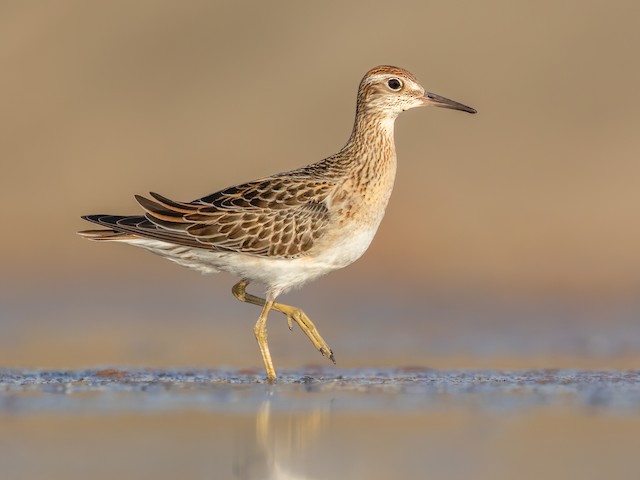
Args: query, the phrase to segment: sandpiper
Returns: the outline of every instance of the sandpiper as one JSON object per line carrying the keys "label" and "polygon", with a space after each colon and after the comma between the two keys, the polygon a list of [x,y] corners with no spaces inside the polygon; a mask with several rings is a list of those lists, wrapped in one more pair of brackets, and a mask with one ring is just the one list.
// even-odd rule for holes
{"label": "sandpiper", "polygon": [[[295,321],[317,349],[335,363],[334,354],[302,309],[275,302],[279,295],[330,272],[347,266],[359,258],[369,246],[383,217],[393,186],[396,170],[396,157],[394,141],[394,121],[401,112],[415,107],[434,106],[476,113],[475,109],[426,91],[409,71],[391,66],[378,66],[366,73],[359,86],[354,126],[349,140],[339,152],[311,165],[227,188],[191,202],[179,202],[151,192],[152,199],[135,196],[145,213],[138,216],[90,215],[82,217],[107,229],[80,231],[81,236],[94,240],[121,242],[140,247],[184,266],[206,273],[227,272],[242,279],[231,288],[236,299],[263,307],[254,331],[263,359],[268,381],[275,381],[276,374],[268,347],[266,321],[270,310],[281,312],[287,317],[289,329]],[[251,295],[245,291],[250,282],[266,284],[266,298]]]}

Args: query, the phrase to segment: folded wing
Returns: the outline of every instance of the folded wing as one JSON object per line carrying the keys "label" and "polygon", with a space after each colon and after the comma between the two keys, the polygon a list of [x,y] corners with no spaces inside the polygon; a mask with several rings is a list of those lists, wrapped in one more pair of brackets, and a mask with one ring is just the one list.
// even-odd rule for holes
{"label": "folded wing", "polygon": [[[192,202],[176,202],[151,192],[152,199],[135,196],[145,212],[145,216],[125,217],[102,215],[87,216],[83,218],[111,229],[102,240],[117,240],[117,234],[124,234],[170,242],[176,244],[218,251],[230,251],[260,256],[290,258],[304,255],[324,233],[330,217],[325,202],[332,188],[331,184],[323,180],[282,178],[275,176],[229,188]],[[96,238],[96,231],[89,231],[83,234],[90,238]]]}

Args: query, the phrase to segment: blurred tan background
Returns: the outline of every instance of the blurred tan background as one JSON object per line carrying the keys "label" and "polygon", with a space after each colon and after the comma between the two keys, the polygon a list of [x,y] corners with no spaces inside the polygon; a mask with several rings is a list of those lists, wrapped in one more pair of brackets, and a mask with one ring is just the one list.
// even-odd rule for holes
{"label": "blurred tan background", "polygon": [[[224,275],[205,279],[130,247],[83,242],[74,232],[89,227],[78,216],[90,213],[137,213],[133,194],[153,190],[179,200],[190,200],[238,182],[311,163],[339,150],[350,134],[358,82],[367,69],[380,63],[407,67],[432,91],[477,108],[478,116],[433,109],[408,112],[397,121],[398,177],[387,215],[369,252],[358,263],[291,295],[289,300],[307,309],[331,345],[351,354],[341,365],[371,362],[384,350],[383,363],[432,362],[434,348],[463,359],[445,365],[478,365],[477,357],[513,358],[490,365],[521,365],[512,355],[520,351],[536,360],[524,364],[554,366],[569,348],[567,366],[602,353],[614,365],[619,352],[635,358],[640,278],[640,58],[640,7],[637,1],[593,2],[565,1],[493,2],[321,2],[225,2],[117,1],[1,2],[0,7],[0,197],[2,228],[0,313],[3,327],[0,360],[4,365],[80,365],[97,363],[260,364],[250,329],[259,311],[236,303],[228,292],[234,280]],[[284,365],[320,360],[300,336],[282,333],[279,357]],[[491,324],[499,340],[470,348]],[[549,327],[539,340],[542,350],[525,348],[540,324]],[[548,346],[564,329],[584,336]],[[427,343],[402,337],[380,337],[398,329]],[[547,310],[549,302],[571,303],[569,315],[562,308]],[[507,330],[518,338],[498,337]],[[451,341],[466,332],[467,341]]]}

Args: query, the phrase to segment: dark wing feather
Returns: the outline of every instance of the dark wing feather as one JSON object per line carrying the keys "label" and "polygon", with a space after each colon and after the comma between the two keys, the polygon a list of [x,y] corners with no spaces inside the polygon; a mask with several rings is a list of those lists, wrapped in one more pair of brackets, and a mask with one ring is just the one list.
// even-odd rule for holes
{"label": "dark wing feather", "polygon": [[176,233],[159,229],[156,225],[149,221],[143,216],[120,216],[101,214],[82,216],[83,219],[97,224],[109,230],[89,230],[77,232],[81,235],[87,238],[95,240],[123,240],[128,236],[127,240],[142,237],[190,246],[202,248],[202,245],[195,240],[186,238]]}
{"label": "dark wing feather", "polygon": [[[333,188],[333,184],[326,180],[310,178],[306,176],[295,177],[273,176],[225,189],[194,201],[190,204],[199,204],[203,206],[202,212],[211,213],[223,210],[280,210],[302,206],[314,200],[324,200]],[[165,203],[161,196],[151,194],[160,202],[172,207],[172,205]]]}

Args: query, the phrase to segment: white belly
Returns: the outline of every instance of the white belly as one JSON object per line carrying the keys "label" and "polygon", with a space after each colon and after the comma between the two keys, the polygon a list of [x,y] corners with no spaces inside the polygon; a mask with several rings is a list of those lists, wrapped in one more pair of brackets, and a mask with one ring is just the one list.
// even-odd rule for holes
{"label": "white belly", "polygon": [[367,249],[375,234],[375,230],[362,230],[349,233],[344,232],[342,236],[307,256],[292,259],[262,257],[232,252],[215,252],[203,249],[178,246],[160,241],[145,239],[128,240],[124,242],[146,249],[181,265],[207,274],[225,271],[235,276],[264,284],[277,295],[293,288],[298,288],[305,283],[338,269],[343,268],[357,260]]}

